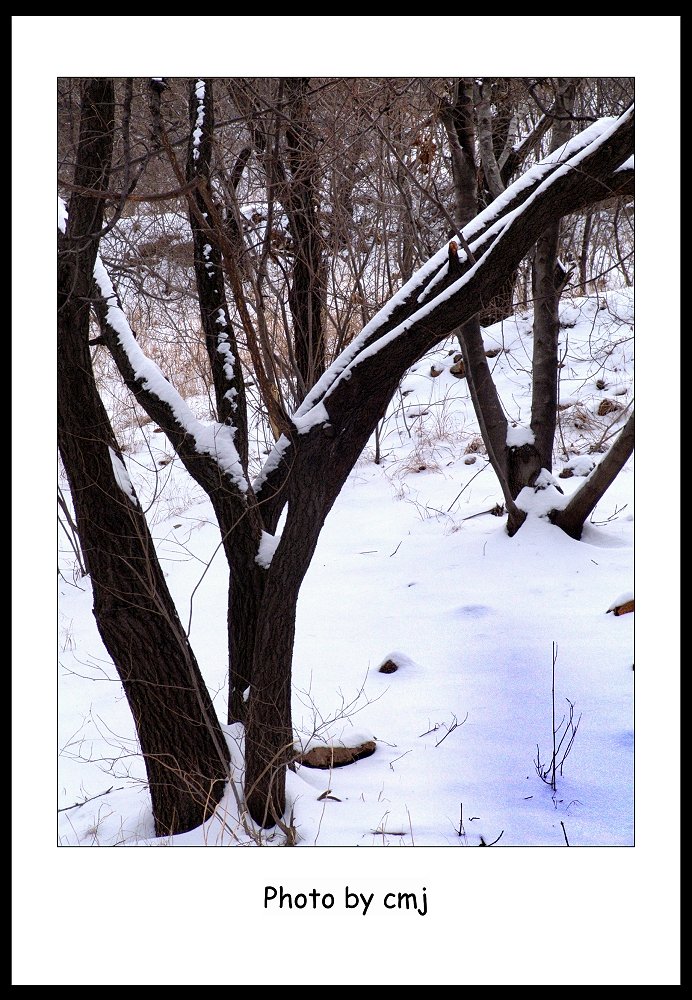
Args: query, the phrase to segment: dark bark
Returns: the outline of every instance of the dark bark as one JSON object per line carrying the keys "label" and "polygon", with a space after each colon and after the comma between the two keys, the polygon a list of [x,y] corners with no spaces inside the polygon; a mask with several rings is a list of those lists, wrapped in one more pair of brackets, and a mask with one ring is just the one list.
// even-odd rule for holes
{"label": "dark bark", "polygon": [[[547,226],[537,242],[532,267],[532,291],[534,302],[533,341],[533,365],[531,427],[540,465],[551,472],[553,445],[556,427],[559,382],[558,355],[559,327],[559,302],[568,275],[558,260],[561,221],[557,218]],[[559,80],[554,108],[557,117],[554,121],[550,152],[556,151],[569,140],[571,129],[570,117],[576,96],[576,83],[570,79]]]}
{"label": "dark bark", "polygon": [[552,123],[550,116],[543,114],[529,135],[521,143],[518,148],[509,150],[507,157],[501,165],[501,180],[506,187],[512,178],[522,166],[527,157],[538,145]]}
{"label": "dark bark", "polygon": [[487,188],[492,201],[503,192],[505,188],[495,154],[493,139],[493,125],[491,107],[491,99],[488,86],[481,81],[475,88],[475,109],[478,128],[478,134],[480,157]]}
{"label": "dark bark", "polygon": [[[71,201],[66,235],[61,237],[58,270],[58,445],[70,486],[82,548],[90,571],[94,596],[94,613],[100,634],[118,672],[132,711],[147,771],[157,834],[178,833],[201,825],[221,798],[228,772],[228,751],[196,662],[161,571],[141,505],[122,488],[125,467],[107,415],[97,391],[88,344],[92,278],[102,224],[104,200],[75,194]],[[113,143],[113,86],[110,80],[85,81],[75,185],[98,191],[106,190]]]}
{"label": "dark bark", "polygon": [[296,252],[288,298],[293,322],[293,349],[296,362],[306,391],[321,377],[325,368],[325,347],[323,321],[326,288],[324,262],[317,216],[317,207],[319,178],[316,137],[313,133],[309,107],[306,96],[309,80],[301,78],[288,78],[284,83],[288,96],[288,123],[286,129],[287,163],[291,178],[286,190],[285,205]]}
{"label": "dark bark", "polygon": [[532,290],[534,310],[531,427],[534,434],[535,446],[542,467],[552,472],[552,458],[554,437],[556,428],[559,380],[559,303],[568,272],[558,264],[559,222],[549,226],[537,242],[532,271]]}
{"label": "dark bark", "polygon": [[[190,212],[190,223],[193,237],[194,265],[202,326],[214,385],[217,417],[221,423],[232,424],[237,428],[235,443],[245,470],[248,460],[247,412],[244,381],[234,329],[230,319],[223,274],[221,252],[210,227],[202,228],[199,217],[206,212],[206,202],[198,190],[192,194],[200,215]],[[208,193],[210,185],[214,124],[214,107],[212,82],[191,80],[189,93],[190,139],[188,150],[186,178],[188,182],[201,177]],[[197,97],[197,89],[200,82],[204,89]]]}
{"label": "dark bark", "polygon": [[[506,480],[505,458],[504,453],[507,423],[488,365],[484,350],[479,315],[470,318],[455,331],[462,351],[471,398],[490,460],[501,484]],[[477,169],[475,160],[474,89],[472,80],[458,80],[456,87],[454,104],[443,112],[442,119],[445,126],[452,154],[453,174],[457,228],[460,232],[478,213]],[[449,258],[450,278],[464,273],[455,251]]]}
{"label": "dark bark", "polygon": [[[506,184],[502,177],[496,156],[495,147],[498,138],[493,127],[490,86],[482,81],[474,86],[474,107],[477,124],[480,159],[484,181],[484,202],[496,199],[504,192]],[[507,318],[513,314],[514,289],[517,277],[516,270],[506,280],[492,300],[483,310],[479,318],[482,326],[488,326]]]}
{"label": "dark bark", "polygon": [[593,212],[588,212],[584,218],[584,222],[579,263],[579,279],[580,293],[585,296],[587,292],[588,269],[589,249],[590,239],[593,217]]}
{"label": "dark bark", "polygon": [[[222,251],[215,236],[218,229],[208,217],[206,199],[197,191],[193,196],[198,212],[190,211],[189,218],[193,238],[196,284],[205,341],[215,388],[218,420],[235,428],[234,443],[246,475],[248,466],[248,422],[244,380],[236,338],[226,298]],[[261,530],[256,516],[237,531],[237,521],[247,513],[248,507],[236,493],[230,498],[214,489],[215,507],[229,568],[228,614],[229,678],[228,723],[244,719],[246,705],[244,693],[251,684],[254,649],[254,629],[250,626],[257,618],[262,582],[260,569],[254,562]],[[200,81],[191,80],[189,94],[190,134],[187,163],[187,180],[202,176],[209,199],[214,129],[213,83],[207,80],[203,81],[204,93],[199,88]],[[249,156],[249,148],[237,159],[231,179],[234,193]],[[237,245],[232,228],[228,238],[232,246]]]}
{"label": "dark bark", "polygon": [[[506,445],[507,420],[490,371],[484,349],[480,314],[475,314],[455,331],[462,351],[469,390],[482,437],[485,443],[489,458],[500,484],[510,516],[513,533],[523,521],[523,516],[514,503],[517,494],[511,491],[508,476],[508,457]],[[460,232],[477,214],[479,206],[475,152],[474,104],[481,138],[481,152],[485,154],[484,169],[488,170],[488,157],[494,162],[489,103],[485,102],[485,118],[479,106],[481,99],[479,89],[470,81],[458,81],[455,105],[442,114],[452,151],[453,172],[457,226]],[[450,253],[449,262],[450,278],[462,273],[457,252]],[[514,276],[509,279],[511,299]]]}
{"label": "dark bark", "polygon": [[[185,462],[210,487],[232,572],[249,587],[247,599],[238,616],[246,635],[250,687],[246,724],[246,795],[251,815],[261,825],[272,825],[285,807],[285,769],[291,759],[290,681],[296,605],[300,585],[309,564],[324,520],[373,430],[383,414],[405,371],[456,327],[471,320],[513,270],[553,218],[585,201],[602,197],[604,183],[631,152],[633,128],[626,118],[611,139],[583,157],[578,169],[560,176],[499,234],[479,225],[472,249],[477,262],[473,274],[445,299],[440,294],[468,271],[468,260],[450,269],[450,258],[414,282],[407,295],[362,343],[347,377],[331,376],[320,395],[329,419],[306,433],[293,433],[282,455],[256,492],[242,492],[215,467],[213,457],[198,454],[171,412],[142,388],[142,381],[127,375],[151,413],[155,413]],[[258,569],[255,559],[261,529],[275,532],[281,509],[288,504],[288,515],[281,539],[268,569]],[[382,337],[407,319],[406,333],[382,344]],[[379,340],[379,349],[370,355],[363,352]],[[111,338],[117,359],[117,338]],[[425,299],[439,297],[432,306]]]}
{"label": "dark bark", "polygon": [[174,409],[147,386],[145,378],[136,376],[127,352],[109,318],[109,305],[94,287],[94,304],[103,338],[125,383],[148,415],[162,428],[192,478],[205,490],[213,506],[221,534],[222,544],[230,568],[228,612],[229,662],[229,723],[243,719],[245,705],[242,694],[251,683],[254,652],[254,629],[250,624],[256,619],[264,579],[261,568],[254,562],[262,532],[262,520],[250,488],[244,493],[228,474],[222,471],[215,456],[199,451],[193,438],[178,421]]}
{"label": "dark bark", "polygon": [[[541,194],[504,228],[501,240],[484,224],[479,226],[473,245],[474,255],[480,260],[472,277],[445,298],[441,297],[428,313],[418,316],[428,297],[438,296],[459,278],[457,274],[447,275],[448,259],[437,268],[422,275],[410,288],[403,302],[396,305],[362,342],[358,356],[387,334],[408,320],[406,336],[393,339],[377,353],[357,364],[350,380],[340,379],[337,386],[333,381],[319,397],[326,403],[332,426],[341,400],[356,412],[371,400],[369,379],[373,378],[375,387],[380,384],[378,372],[390,364],[397,380],[427,351],[445,339],[456,327],[472,318],[492,295],[508,273],[517,266],[541,233],[556,217],[602,199],[604,189],[608,189],[617,168],[632,152],[634,139],[634,115],[627,112],[612,137],[581,158],[579,169],[562,173]],[[257,500],[263,507],[265,522],[276,517],[286,498],[297,450],[302,449],[306,435],[297,435],[285,450],[281,460],[267,476],[257,494]],[[378,393],[377,411],[381,413],[387,403]],[[519,199],[512,199],[507,210],[516,207]],[[470,266],[465,262],[461,267],[462,275]],[[434,282],[434,292],[428,292]]]}
{"label": "dark bark", "polygon": [[542,467],[541,457],[536,447],[532,443],[518,446],[506,447],[507,465],[507,477],[510,494],[515,499],[524,487],[534,485]]}
{"label": "dark bark", "polygon": [[631,456],[634,449],[634,414],[633,412],[612,446],[582,486],[572,497],[566,506],[561,510],[551,512],[550,520],[569,535],[577,540],[581,539],[584,523]]}
{"label": "dark bark", "polygon": [[477,169],[475,155],[475,135],[473,111],[473,82],[469,79],[460,79],[456,82],[453,102],[443,107],[440,116],[446,131],[451,155],[455,203],[455,214],[457,225],[461,228],[478,213]]}
{"label": "dark bark", "polygon": [[[620,202],[616,208],[613,223],[614,235],[616,251],[618,256],[618,263],[627,287],[631,287],[632,283],[626,264],[625,259],[620,244],[620,218],[622,205]],[[627,209],[625,208],[624,213],[626,219],[627,217]]]}

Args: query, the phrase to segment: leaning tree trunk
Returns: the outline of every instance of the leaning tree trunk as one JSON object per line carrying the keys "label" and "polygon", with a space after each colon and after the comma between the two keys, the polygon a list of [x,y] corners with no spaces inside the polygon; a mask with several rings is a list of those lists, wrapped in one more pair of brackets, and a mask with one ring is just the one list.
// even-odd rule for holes
{"label": "leaning tree trunk", "polygon": [[[470,395],[489,458],[502,489],[509,516],[508,530],[511,535],[519,528],[525,517],[513,502],[518,492],[512,492],[508,476],[507,420],[492,377],[485,352],[479,312],[455,330],[461,348]],[[452,157],[455,203],[455,219],[459,232],[477,215],[478,207],[477,166],[475,156],[475,134],[473,96],[474,88],[472,80],[457,81],[454,104],[443,109],[441,116],[447,133]],[[451,276],[462,270],[457,252],[450,250],[454,243],[450,247],[449,267]]]}
{"label": "leaning tree trunk", "polygon": [[103,220],[104,200],[96,195],[106,190],[113,143],[114,94],[112,81],[99,79],[85,82],[78,159],[75,175],[76,192],[71,201],[66,234],[60,237],[58,274],[58,436],[60,452],[71,489],[80,541],[90,570],[97,627],[121,679],[134,719],[147,771],[157,835],[179,833],[201,825],[221,798],[228,775],[229,753],[193,653],[166,584],[143,511],[132,488],[113,431],[95,383],[88,342],[93,272]]}
{"label": "leaning tree trunk", "polygon": [[[601,199],[605,187],[617,192],[625,182],[615,172],[632,152],[634,116],[628,111],[608,135],[608,141],[585,146],[578,159],[579,168],[540,180],[542,190],[532,199],[525,184],[502,207],[521,207],[500,231],[488,221],[474,230],[472,251],[478,263],[469,273],[470,258],[462,264],[455,241],[449,244],[447,261],[440,253],[434,266],[423,269],[418,280],[412,279],[404,296],[377,316],[342,361],[330,367],[309,401],[294,416],[294,429],[278,443],[253,487],[242,489],[216,453],[194,447],[195,425],[180,415],[186,407],[169,386],[160,398],[148,383],[148,365],[138,358],[141,373],[136,376],[123,349],[125,340],[135,358],[134,336],[113,332],[106,340],[121,371],[152,419],[157,420],[192,475],[210,494],[224,539],[229,538],[227,554],[241,575],[255,566],[262,532],[275,534],[282,509],[288,507],[286,524],[271,561],[263,558],[265,581],[256,591],[257,603],[248,602],[245,623],[255,636],[246,728],[246,793],[254,820],[269,826],[285,807],[285,766],[290,763],[292,733],[289,698],[293,635],[298,588],[308,567],[324,519],[406,371],[429,350],[478,313],[506,275],[512,272],[555,216]],[[242,558],[236,547],[243,540]]]}
{"label": "leaning tree trunk", "polygon": [[627,422],[610,449],[588,478],[563,509],[551,512],[550,521],[577,540],[581,539],[584,523],[631,456],[634,449],[634,413],[632,413]]}

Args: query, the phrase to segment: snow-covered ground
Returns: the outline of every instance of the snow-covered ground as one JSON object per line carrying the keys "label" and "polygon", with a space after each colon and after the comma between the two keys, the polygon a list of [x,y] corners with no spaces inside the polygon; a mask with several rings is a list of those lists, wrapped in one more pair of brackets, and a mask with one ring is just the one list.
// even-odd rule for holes
{"label": "snow-covered ground", "polygon": [[[301,743],[338,737],[351,743],[376,739],[374,755],[331,772],[301,767],[289,777],[288,792],[298,846],[624,846],[634,844],[634,615],[607,613],[614,601],[633,588],[633,460],[613,484],[576,543],[539,514],[562,500],[554,485],[522,497],[530,516],[514,539],[505,535],[505,518],[492,513],[503,498],[479,438],[466,381],[450,372],[458,349],[452,341],[425,358],[405,378],[380,431],[381,464],[374,464],[374,439],[353,471],[324,528],[300,596],[294,664],[294,723]],[[75,578],[69,551],[64,551],[59,610],[59,844],[64,845],[130,845],[154,842],[149,801],[127,702],[95,628],[88,579]],[[150,422],[134,435],[126,458],[129,474],[148,513],[169,583],[222,720],[226,701],[226,567],[210,507]],[[561,407],[553,476],[567,497],[581,485],[628,415],[632,397],[632,292],[622,288],[563,303]],[[531,314],[488,328],[484,339],[501,397],[518,436],[530,420]],[[216,818],[200,829],[159,843],[179,845],[253,844],[229,791]],[[537,773],[552,757],[553,659],[557,742],[572,719],[574,741],[552,788]],[[238,726],[227,729],[236,762],[241,758]],[[389,657],[400,665],[396,673],[380,673],[378,667]],[[279,846],[286,836],[262,834],[262,842]]]}
{"label": "snow-covered ground", "polygon": [[[282,845],[285,834],[257,834],[243,826],[231,791],[206,827],[169,839],[154,839],[149,801],[129,710],[94,626],[88,580],[73,579],[70,555],[63,552],[59,602],[59,811],[56,856],[37,870],[53,872],[53,888],[21,875],[21,892],[33,891],[49,914],[66,914],[68,930],[59,929],[50,967],[23,964],[27,983],[82,982],[121,984],[155,985],[284,982],[299,984],[677,985],[678,940],[677,659],[674,648],[678,518],[664,472],[674,474],[665,440],[640,424],[647,491],[638,489],[647,529],[637,534],[638,574],[634,575],[634,460],[620,473],[576,543],[544,520],[539,512],[562,499],[553,486],[522,496],[530,517],[512,540],[494,511],[503,498],[482,449],[465,379],[454,378],[455,343],[426,356],[405,378],[381,429],[379,466],[371,440],[327,520],[300,595],[294,665],[294,715],[297,742],[377,740],[375,754],[332,772],[300,767],[287,781],[296,845],[330,850],[208,852],[203,846]],[[129,476],[148,511],[161,560],[221,718],[226,708],[225,567],[208,503],[151,425],[125,427]],[[632,290],[612,291],[563,303],[561,408],[553,475],[566,497],[577,489],[626,419],[633,396]],[[495,378],[517,440],[529,421],[531,317],[527,314],[484,332]],[[552,790],[536,771],[551,760],[553,664],[558,741],[572,715],[574,741]],[[614,615],[612,607],[635,594],[640,617],[633,671],[635,614]],[[67,846],[140,846],[136,851],[65,851]],[[234,762],[240,764],[240,733],[227,729]],[[179,931],[196,949],[169,947]],[[494,845],[491,854],[448,849]],[[133,923],[142,927],[141,947],[132,946]],[[394,674],[378,671],[387,658],[399,664]],[[151,853],[150,845],[198,848]],[[23,938],[30,941],[33,924],[23,916]],[[188,403],[202,420],[204,399]]]}

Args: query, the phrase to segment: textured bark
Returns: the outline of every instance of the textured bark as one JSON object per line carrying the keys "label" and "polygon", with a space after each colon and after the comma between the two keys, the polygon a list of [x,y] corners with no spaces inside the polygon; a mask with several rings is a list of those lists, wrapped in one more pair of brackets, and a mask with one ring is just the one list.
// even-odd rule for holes
{"label": "textured bark", "polygon": [[[71,201],[66,235],[60,238],[58,273],[58,445],[70,486],[81,543],[90,571],[94,596],[94,613],[100,634],[120,676],[132,712],[146,766],[157,834],[177,833],[199,826],[219,802],[227,777],[228,751],[196,662],[164,579],[141,505],[125,491],[114,470],[123,460],[93,376],[88,340],[92,276],[103,218],[103,200],[75,194]],[[89,80],[84,84],[82,118],[75,185],[97,191],[106,190],[113,143],[113,88],[111,80]]]}
{"label": "textured bark", "polygon": [[579,276],[580,294],[584,296],[587,294],[587,287],[588,265],[590,239],[593,217],[593,212],[589,212],[585,215],[579,263]]}
{"label": "textured bark", "polygon": [[507,478],[506,448],[507,420],[490,371],[485,353],[479,319],[475,316],[460,327],[457,334],[461,346],[470,394],[482,436],[488,450],[488,454],[499,481],[503,486]]}
{"label": "textured bark", "polygon": [[[235,427],[234,443],[246,474],[248,465],[248,429],[245,387],[237,342],[226,298],[222,251],[215,237],[216,229],[213,225],[201,226],[200,216],[208,219],[205,197],[195,192],[194,197],[198,212],[188,213],[193,237],[195,274],[200,312],[215,390],[218,420]],[[263,580],[254,559],[257,553],[260,527],[256,516],[237,531],[237,521],[248,509],[239,497],[217,496],[215,507],[229,568],[228,612],[229,677],[228,722],[243,721],[246,705],[244,693],[251,684],[254,649],[254,630],[250,624],[256,620]],[[190,133],[187,163],[187,180],[203,176],[209,198],[214,129],[213,83],[205,79],[203,96],[198,95],[198,82],[191,79],[189,95]],[[249,156],[249,149],[238,158],[230,181],[235,190]],[[233,232],[228,239],[233,246]],[[246,509],[239,514],[241,504]]]}
{"label": "textured bark", "polygon": [[286,189],[285,205],[296,251],[291,284],[288,297],[293,323],[293,353],[306,391],[310,389],[323,373],[325,368],[325,349],[323,319],[326,289],[325,269],[317,216],[317,207],[319,178],[316,137],[313,133],[306,93],[309,80],[301,78],[289,78],[284,81],[288,97],[288,124],[286,128],[287,161],[292,179]]}
{"label": "textured bark", "polygon": [[[412,364],[459,326],[473,317],[528,251],[541,233],[555,218],[602,199],[610,184],[618,185],[616,169],[632,153],[634,140],[634,115],[626,112],[613,135],[581,159],[580,168],[562,174],[507,225],[499,242],[496,231],[489,232],[489,226],[480,227],[472,243],[476,259],[484,255],[467,282],[444,298],[441,293],[458,280],[458,273],[441,275],[442,268],[448,271],[448,261],[438,269],[426,272],[414,283],[401,303],[397,304],[361,343],[359,355],[408,320],[406,335],[397,337],[357,364],[350,379],[332,383],[317,398],[325,401],[332,426],[330,433],[337,433],[335,421],[353,420],[360,409],[367,421],[366,406],[377,396],[376,410],[380,415],[389,401],[381,396],[382,371],[390,365],[397,381]],[[281,460],[267,476],[257,494],[266,520],[285,503],[297,452],[305,446],[306,435],[297,435],[286,447]],[[433,282],[438,303],[422,316],[415,316],[425,304],[427,290]],[[461,264],[461,275],[469,269],[468,264]],[[512,209],[520,202],[516,199],[511,202]],[[374,429],[374,422],[368,429],[368,435]]]}
{"label": "textured bark", "polygon": [[552,119],[544,113],[530,133],[521,143],[518,148],[508,150],[506,157],[500,164],[502,182],[506,187],[521,167],[527,157],[539,144],[543,136],[550,126]]}
{"label": "textured bark", "polygon": [[[558,355],[559,327],[559,303],[567,275],[558,261],[560,218],[550,223],[537,241],[532,270],[532,290],[534,302],[533,341],[533,365],[531,426],[540,463],[547,471],[552,471],[552,455],[556,426],[559,382]],[[551,152],[560,148],[570,138],[571,124],[569,116],[573,108],[576,95],[576,85],[572,79],[558,80],[558,90],[554,108],[558,116],[554,122],[551,143]]]}
{"label": "textured bark", "polygon": [[634,449],[634,414],[633,412],[612,446],[582,486],[571,498],[567,505],[561,510],[552,512],[550,516],[551,521],[572,537],[579,540],[582,534],[584,523],[631,456]]}
{"label": "textured bark", "polygon": [[[130,372],[131,383],[169,436],[188,467],[207,485],[217,514],[232,575],[240,587],[248,588],[238,611],[238,634],[244,634],[250,686],[246,722],[246,798],[252,816],[261,825],[272,826],[285,808],[285,770],[292,757],[292,728],[290,710],[290,682],[296,606],[300,585],[311,560],[323,522],[406,370],[455,328],[473,319],[554,218],[584,202],[603,198],[603,186],[632,151],[633,125],[626,117],[610,140],[585,156],[578,169],[561,175],[499,234],[487,225],[475,231],[473,249],[477,262],[472,275],[454,290],[449,287],[468,271],[469,261],[450,269],[448,260],[421,276],[401,302],[364,339],[348,377],[329,377],[318,395],[330,419],[304,433],[293,432],[279,461],[257,490],[242,494],[215,469],[213,457],[196,454],[185,433],[162,403],[150,398]],[[255,559],[261,529],[274,532],[282,508],[289,505],[283,534],[268,569],[258,569]],[[407,319],[407,332],[383,343],[385,335]],[[427,298],[437,297],[435,305],[426,305]],[[365,353],[378,342],[377,351]]]}
{"label": "textured bark", "polygon": [[100,325],[102,339],[107,346],[125,383],[148,415],[165,433],[191,477],[205,490],[212,504],[218,522],[223,547],[230,569],[229,580],[227,625],[229,650],[229,722],[243,720],[245,708],[244,692],[251,683],[254,652],[254,630],[252,623],[257,616],[264,579],[262,571],[255,561],[263,527],[261,515],[250,489],[244,494],[228,475],[222,472],[215,458],[198,450],[194,441],[177,419],[173,408],[148,388],[145,379],[136,377],[128,356],[115,330],[108,320],[108,305],[93,285],[93,303]]}
{"label": "textured bark", "polygon": [[559,380],[559,303],[567,272],[558,264],[559,222],[549,226],[537,242],[532,271],[532,290],[534,305],[531,427],[534,433],[535,445],[542,466],[551,472],[554,436],[556,427]]}
{"label": "textured bark", "polygon": [[482,83],[476,87],[475,104],[476,115],[478,126],[478,134],[480,157],[487,187],[492,199],[497,198],[505,190],[505,185],[502,179],[494,148],[491,106],[491,100],[486,88]]}
{"label": "textured bark", "polygon": [[[206,212],[206,202],[198,190],[192,195],[200,214],[190,213],[190,223],[193,237],[194,265],[202,326],[214,385],[217,417],[221,423],[232,424],[237,428],[235,441],[244,469],[247,469],[248,454],[247,413],[244,381],[234,328],[231,323],[224,283],[221,251],[210,226],[203,230],[198,217]],[[205,80],[203,97],[197,97],[198,82],[191,80],[189,98],[190,130],[186,175],[188,183],[201,177],[208,193],[210,189],[211,164],[213,145],[214,119],[213,84]]]}
{"label": "textured bark", "polygon": [[469,79],[458,79],[455,88],[454,101],[441,110],[441,119],[447,134],[451,156],[455,203],[455,215],[457,224],[460,229],[478,213],[477,169],[475,158],[475,134],[473,112],[473,82]]}
{"label": "textured bark", "polygon": [[541,456],[535,446],[529,443],[519,446],[506,447],[507,463],[507,474],[509,489],[514,500],[525,486],[533,486],[542,468]]}
{"label": "textured bark", "polygon": [[[507,503],[511,509],[513,498],[507,487],[506,443],[507,421],[488,364],[483,345],[480,317],[477,313],[455,331],[463,356],[469,390],[481,433],[487,449],[489,459],[497,476]],[[448,137],[452,156],[456,216],[455,221],[460,232],[477,215],[479,208],[475,154],[474,87],[472,80],[461,80],[457,83],[455,104],[442,115]],[[449,259],[451,277],[462,273],[457,254],[453,253]]]}

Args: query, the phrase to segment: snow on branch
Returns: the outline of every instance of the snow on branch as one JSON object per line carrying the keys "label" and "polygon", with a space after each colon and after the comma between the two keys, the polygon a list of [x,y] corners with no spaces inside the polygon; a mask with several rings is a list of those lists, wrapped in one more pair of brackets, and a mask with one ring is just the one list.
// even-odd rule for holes
{"label": "snow on branch", "polygon": [[226,475],[242,493],[247,493],[248,486],[234,441],[235,427],[214,422],[204,423],[196,418],[183,398],[165,377],[156,363],[146,357],[137,342],[118,300],[109,276],[99,256],[97,256],[94,272],[94,279],[105,304],[104,321],[109,326],[125,355],[135,381],[140,381],[143,391],[164,403],[176,423],[193,442],[196,452],[211,456]]}
{"label": "snow on branch", "polygon": [[195,161],[199,159],[199,148],[203,132],[203,126],[205,115],[205,84],[203,80],[197,80],[196,85],[195,92],[198,103],[197,109],[197,113],[193,135],[193,150],[192,154]]}
{"label": "snow on branch", "polygon": [[109,450],[113,472],[116,483],[121,491],[125,494],[135,507],[139,506],[137,498],[134,492],[133,486],[126,468],[122,459],[110,446]]}
{"label": "snow on branch", "polygon": [[[408,301],[412,291],[423,288],[416,301],[423,300],[428,289],[442,282],[449,269],[448,244],[441,248],[380,311],[332,364],[306,398],[293,417],[304,419],[313,407],[328,399],[341,381],[349,379],[356,365],[378,353],[384,347],[426,318],[442,304],[455,296],[483,269],[487,269],[491,255],[495,255],[500,242],[521,223],[523,215],[560,180],[581,168],[587,158],[592,156],[613,137],[634,114],[633,106],[618,119],[604,119],[591,125],[580,135],[560,147],[508,189],[462,231],[466,238],[479,234],[470,246],[476,261],[461,277],[451,284],[446,284],[437,295],[430,298],[393,328],[376,337],[377,331],[383,327],[398,305]],[[524,201],[507,211],[515,200],[510,193],[533,185],[542,178]]]}

